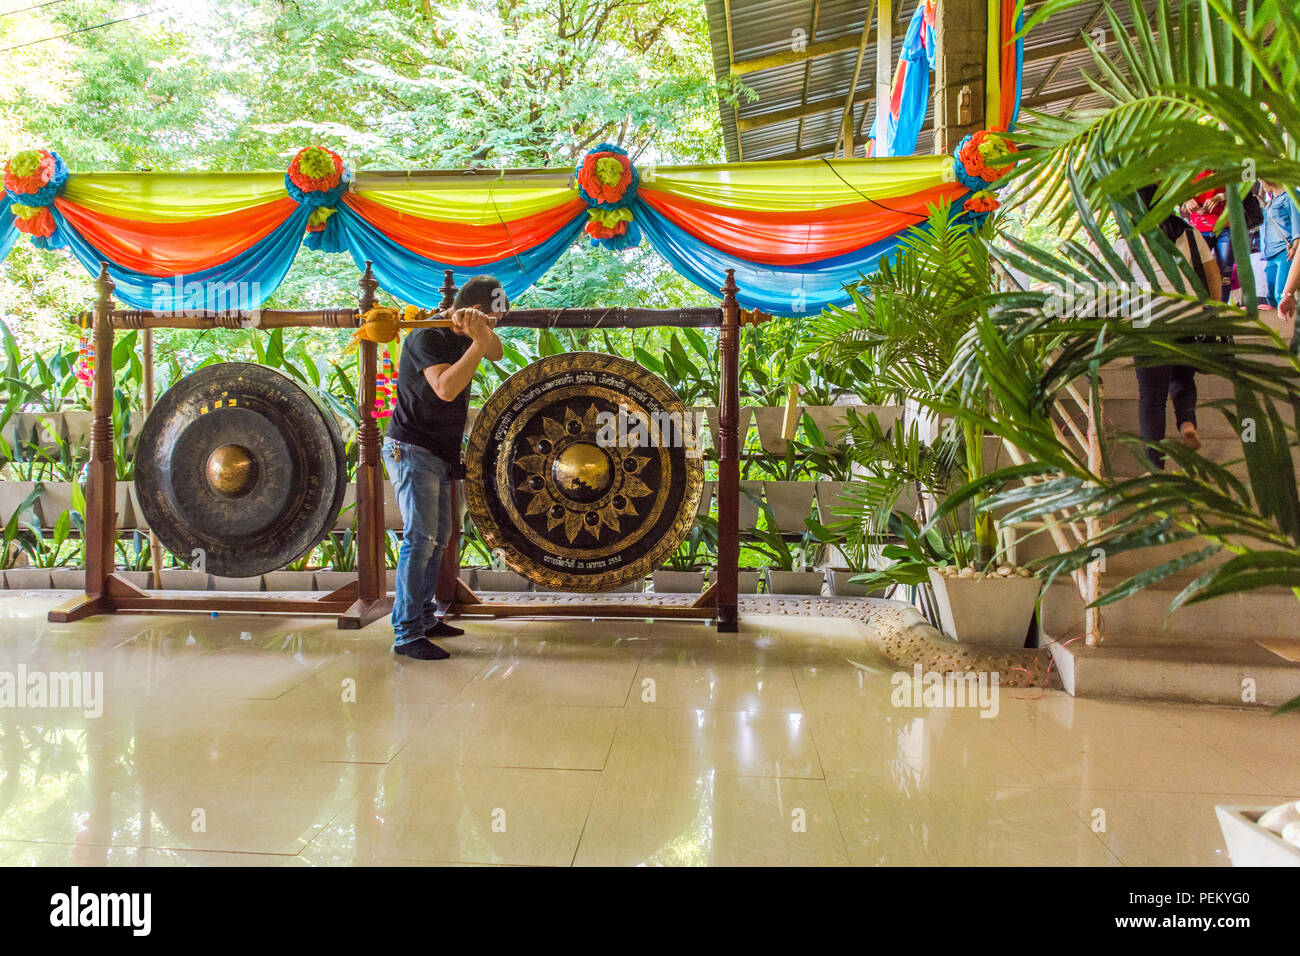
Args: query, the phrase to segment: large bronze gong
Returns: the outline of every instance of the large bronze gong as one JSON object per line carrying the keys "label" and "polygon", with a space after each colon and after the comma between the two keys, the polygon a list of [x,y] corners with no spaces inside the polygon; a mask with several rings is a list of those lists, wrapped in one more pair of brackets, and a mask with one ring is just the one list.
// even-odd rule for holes
{"label": "large bronze gong", "polygon": [[591,592],[615,589],[659,568],[689,534],[702,492],[705,471],[695,443],[694,421],[673,391],[657,376],[629,360],[597,353],[572,353],[543,358],[510,377],[488,400],[475,422],[466,451],[466,497],[469,512],[488,546],[503,555],[507,565],[548,590]]}
{"label": "large bronze gong", "polygon": [[347,485],[344,445],[333,417],[310,394],[286,376],[257,364],[226,363],[208,366],[180,380],[161,397],[146,420],[136,452],[136,486],[139,503],[151,529],[178,558],[221,576],[254,576],[280,568],[307,553],[333,527]]}

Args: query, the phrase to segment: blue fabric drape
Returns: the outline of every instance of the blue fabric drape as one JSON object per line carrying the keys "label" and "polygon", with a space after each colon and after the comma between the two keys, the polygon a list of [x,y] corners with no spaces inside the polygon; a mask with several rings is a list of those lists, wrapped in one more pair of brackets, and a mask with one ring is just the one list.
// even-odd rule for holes
{"label": "blue fabric drape", "polygon": [[935,63],[935,39],[933,29],[924,22],[925,3],[921,3],[914,12],[900,50],[899,61],[908,63],[904,78],[898,118],[894,119],[891,109],[876,115],[873,125],[873,156],[880,157],[910,155],[914,152],[928,106],[930,85],[930,75]]}
{"label": "blue fabric drape", "polygon": [[12,201],[7,195],[0,193],[0,262],[5,259],[20,234],[16,226],[11,211]]}
{"label": "blue fabric drape", "polygon": [[258,308],[282,282],[297,254],[311,209],[304,204],[270,234],[222,265],[191,274],[161,278],[117,266],[73,228],[55,206],[50,208],[60,233],[71,252],[91,275],[98,275],[101,262],[108,261],[109,273],[116,286],[115,296],[135,309],[165,311],[204,311],[245,310]]}
{"label": "blue fabric drape", "polygon": [[821,260],[793,268],[749,261],[710,247],[648,208],[643,201],[635,203],[637,219],[650,244],[676,271],[704,289],[716,294],[725,281],[727,268],[734,268],[739,289],[738,300],[745,308],[757,308],[775,315],[792,316],[818,313],[828,304],[843,304],[849,299],[843,288],[874,270],[880,259],[894,251],[898,244],[898,234],[849,254]]}
{"label": "blue fabric drape", "polygon": [[477,274],[494,274],[501,282],[508,297],[514,298],[540,279],[581,232],[587,217],[585,209],[546,242],[516,256],[475,266],[460,266],[438,262],[410,251],[381,233],[345,204],[341,204],[328,223],[337,223],[339,240],[351,254],[359,270],[369,260],[381,288],[401,301],[432,309],[439,307],[445,269],[453,269],[457,286]]}

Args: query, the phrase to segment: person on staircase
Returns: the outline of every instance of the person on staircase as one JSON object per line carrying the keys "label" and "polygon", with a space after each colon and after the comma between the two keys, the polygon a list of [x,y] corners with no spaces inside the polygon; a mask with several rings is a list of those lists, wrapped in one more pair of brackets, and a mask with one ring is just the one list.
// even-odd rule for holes
{"label": "person on staircase", "polygon": [[1277,183],[1261,180],[1265,193],[1263,205],[1264,221],[1261,233],[1261,254],[1265,263],[1266,286],[1265,291],[1268,304],[1276,309],[1279,305],[1296,251],[1300,244],[1300,211],[1291,200],[1284,187]]}
{"label": "person on staircase", "polygon": [[[1183,442],[1194,451],[1202,446],[1197,431],[1196,410],[1198,399],[1194,368],[1186,365],[1144,365],[1139,361],[1137,367],[1139,428],[1142,439],[1152,443],[1164,440],[1166,433],[1167,404],[1172,401],[1177,429]],[[1190,262],[1207,295],[1213,297],[1222,295],[1221,276],[1215,254],[1198,229],[1176,215],[1170,215],[1160,223],[1159,229]],[[1139,189],[1139,196],[1145,209],[1153,207],[1157,186],[1153,184]],[[1147,447],[1147,456],[1155,468],[1163,469],[1165,456],[1153,447]],[[1157,264],[1153,266],[1161,288],[1171,291],[1175,289]],[[1126,245],[1122,243],[1121,256],[1130,270],[1136,270],[1135,262]]]}

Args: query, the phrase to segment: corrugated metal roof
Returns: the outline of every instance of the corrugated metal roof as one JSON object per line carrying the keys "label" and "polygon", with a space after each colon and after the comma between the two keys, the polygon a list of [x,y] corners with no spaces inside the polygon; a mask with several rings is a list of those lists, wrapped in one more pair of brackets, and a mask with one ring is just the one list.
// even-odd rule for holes
{"label": "corrugated metal roof", "polygon": [[[737,63],[744,69],[755,58],[794,53],[795,41],[801,39],[809,46],[828,43],[837,49],[802,61],[777,64],[741,74],[740,80],[757,95],[752,101],[742,98],[734,108],[722,100],[718,103],[729,162],[831,156],[838,137],[842,112],[852,79],[865,19],[875,4],[862,0],[705,0],[716,75],[725,79]],[[1087,88],[1083,73],[1092,68],[1092,58],[1081,42],[1084,33],[1098,27],[1110,28],[1101,2],[1066,10],[1038,27],[1026,38],[1021,105],[1049,112],[1104,102]],[[876,46],[873,33],[868,43],[855,90],[854,125],[859,156],[874,116]],[[896,63],[907,24],[921,0],[896,0],[892,63]],[[932,148],[933,108],[931,104],[917,150],[927,154]],[[1126,26],[1130,21],[1127,5],[1117,10]],[[1149,13],[1159,0],[1142,0]]]}

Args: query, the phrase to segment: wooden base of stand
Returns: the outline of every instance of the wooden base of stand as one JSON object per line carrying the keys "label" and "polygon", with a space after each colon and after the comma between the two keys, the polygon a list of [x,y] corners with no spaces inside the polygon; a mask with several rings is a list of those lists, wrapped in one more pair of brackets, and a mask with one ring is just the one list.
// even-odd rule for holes
{"label": "wooden base of stand", "polygon": [[[723,624],[727,610],[716,605],[716,584],[712,585],[689,605],[675,605],[635,603],[601,603],[597,600],[550,604],[534,602],[484,601],[458,578],[456,596],[447,613],[453,616],[532,617],[611,618],[652,618],[698,620],[717,620],[720,632],[728,630]],[[733,621],[730,631],[735,631],[736,608],[730,608],[730,615]]]}
{"label": "wooden base of stand", "polygon": [[276,614],[299,616],[337,616],[337,626],[342,629],[358,629],[391,613],[392,597],[363,599],[358,596],[358,583],[352,582],[318,598],[289,598],[272,594],[205,595],[200,592],[163,595],[142,590],[116,575],[108,575],[105,590],[98,594],[83,594],[59,605],[48,613],[47,620],[56,623],[69,623],[99,614],[130,613],[217,613]]}

